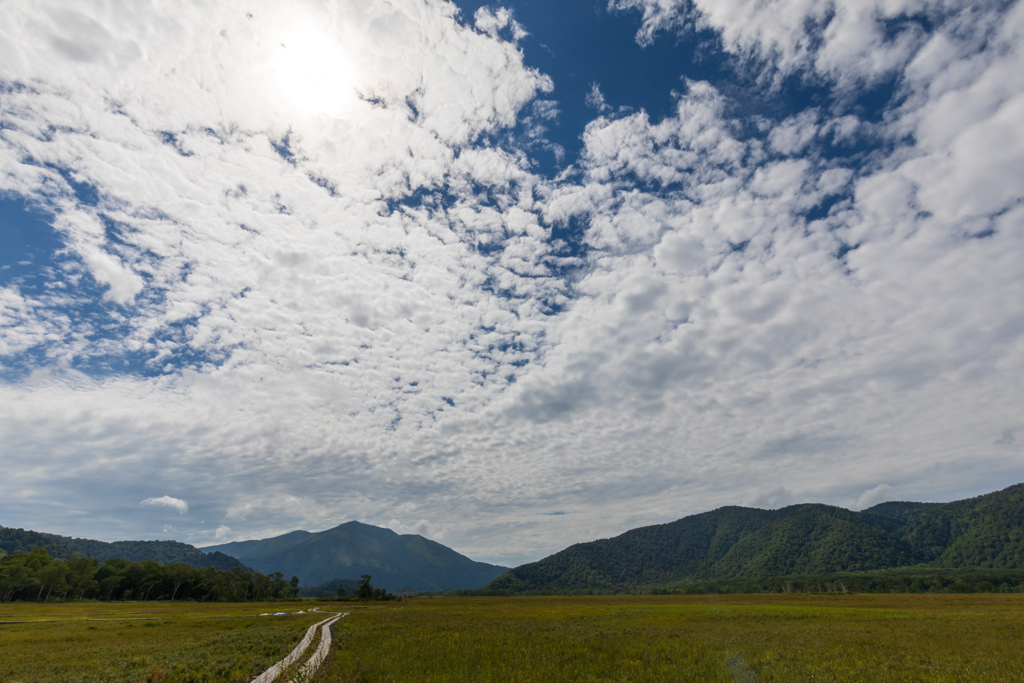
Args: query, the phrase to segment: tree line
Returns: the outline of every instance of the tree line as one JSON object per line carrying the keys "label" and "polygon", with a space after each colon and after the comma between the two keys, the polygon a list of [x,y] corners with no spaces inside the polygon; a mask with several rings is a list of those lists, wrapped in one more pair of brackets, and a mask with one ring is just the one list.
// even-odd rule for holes
{"label": "tree line", "polygon": [[44,547],[35,547],[30,551],[0,556],[0,598],[6,603],[14,600],[37,601],[60,600],[172,600],[215,601],[255,601],[297,597],[299,580],[296,576],[287,581],[280,572],[266,575],[239,567],[221,570],[212,567],[196,568],[184,563],[161,564],[151,559],[135,562],[114,558],[103,561],[80,555],[65,559],[54,559]]}
{"label": "tree line", "polygon": [[940,569],[925,567],[915,567],[865,572],[846,572],[755,578],[736,578],[713,581],[687,582],[647,590],[650,594],[697,594],[762,593],[1013,593],[1024,593],[1024,569],[969,568],[963,569]]}

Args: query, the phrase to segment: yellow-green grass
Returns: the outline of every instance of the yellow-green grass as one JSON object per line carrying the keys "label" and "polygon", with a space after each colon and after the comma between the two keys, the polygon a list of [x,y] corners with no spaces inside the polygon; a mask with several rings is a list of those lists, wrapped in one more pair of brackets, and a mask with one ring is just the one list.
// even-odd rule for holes
{"label": "yellow-green grass", "polygon": [[378,610],[361,610],[335,625],[332,652],[316,681],[502,681],[1024,681],[1024,595],[903,595],[839,596],[779,595],[606,597],[435,598],[406,600]]}
{"label": "yellow-green grass", "polygon": [[259,613],[307,610],[302,603],[209,603],[77,603],[55,604],[15,603],[0,605],[0,623],[0,641],[0,682],[17,683],[58,681],[70,683],[113,682],[136,683],[142,681],[224,682],[247,681],[289,653],[310,625],[326,616],[314,613],[276,617],[259,617]]}

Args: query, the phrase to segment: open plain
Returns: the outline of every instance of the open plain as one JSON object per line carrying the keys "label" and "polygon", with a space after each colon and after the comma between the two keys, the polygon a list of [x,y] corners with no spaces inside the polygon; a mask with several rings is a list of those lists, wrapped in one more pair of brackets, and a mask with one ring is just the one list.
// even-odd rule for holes
{"label": "open plain", "polygon": [[409,599],[382,609],[358,611],[336,629],[332,654],[316,681],[501,681],[723,681],[1024,681],[1024,594],[925,595],[779,595],[465,598]]}
{"label": "open plain", "polygon": [[[319,612],[260,618],[260,613],[285,611],[286,604],[105,603],[43,604],[14,603],[0,606],[0,680],[13,683],[74,682],[246,682],[286,655],[325,611],[351,611],[351,616],[334,624],[330,655],[313,680],[323,683],[365,681],[743,681],[1024,681],[1024,594],[763,595],[413,598],[381,605],[318,603]],[[308,604],[292,603],[286,611],[309,610]]]}

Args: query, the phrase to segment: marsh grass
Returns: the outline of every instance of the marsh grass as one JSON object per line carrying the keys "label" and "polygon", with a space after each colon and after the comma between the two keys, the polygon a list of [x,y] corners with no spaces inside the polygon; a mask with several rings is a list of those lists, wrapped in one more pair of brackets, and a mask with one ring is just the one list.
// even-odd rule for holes
{"label": "marsh grass", "polygon": [[[0,622],[22,621],[0,625],[0,682],[21,683],[59,681],[71,683],[161,681],[195,683],[245,682],[288,654],[311,624],[322,619],[324,615],[306,614],[283,617],[257,617],[253,615],[284,610],[282,603],[237,605],[233,604],[148,603],[12,604],[0,606]],[[296,611],[303,606],[289,604],[288,611]]]}
{"label": "marsh grass", "polygon": [[442,598],[408,600],[381,610],[359,610],[335,626],[332,653],[316,681],[668,681],[1024,681],[1024,595],[794,596],[745,595],[741,596]]}

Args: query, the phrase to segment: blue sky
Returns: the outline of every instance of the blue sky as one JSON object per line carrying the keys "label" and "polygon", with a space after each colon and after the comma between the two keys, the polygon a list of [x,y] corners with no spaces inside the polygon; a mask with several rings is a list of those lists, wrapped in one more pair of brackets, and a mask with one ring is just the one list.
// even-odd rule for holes
{"label": "blue sky", "polygon": [[172,538],[201,545],[360,521],[425,535],[478,559],[514,565],[583,541],[729,504],[771,507],[813,500],[857,509],[891,499],[952,501],[1024,481],[1024,131],[1024,10],[1019,2],[732,0],[629,0],[552,2],[172,2],[150,7],[51,0],[0,5],[0,457],[6,476],[0,524],[103,539]]}

